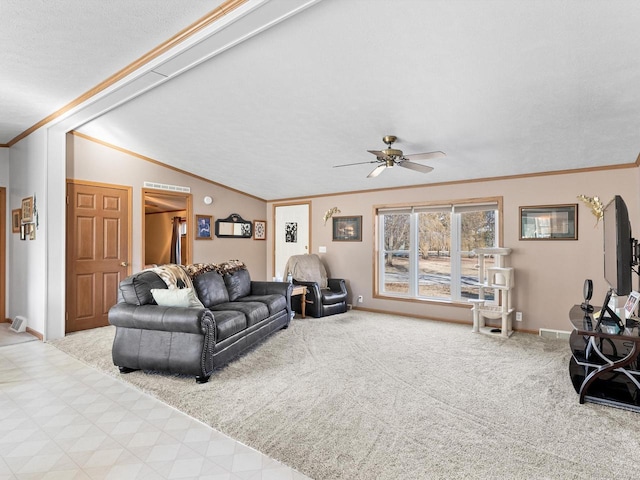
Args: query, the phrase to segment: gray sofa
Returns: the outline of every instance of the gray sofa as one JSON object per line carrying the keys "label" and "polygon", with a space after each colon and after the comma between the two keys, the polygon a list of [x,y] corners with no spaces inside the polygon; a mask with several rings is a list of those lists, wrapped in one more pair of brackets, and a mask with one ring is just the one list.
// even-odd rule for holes
{"label": "gray sofa", "polygon": [[[120,282],[118,303],[110,309],[108,316],[111,324],[117,326],[112,351],[113,363],[124,373],[142,369],[195,376],[198,383],[206,383],[214,369],[227,363],[234,357],[276,331],[288,327],[291,317],[291,284],[279,282],[252,281],[245,267],[225,271],[225,264],[203,267],[199,263],[200,269],[188,265],[184,271],[192,273],[186,279],[187,286],[179,279],[175,287],[156,269],[147,270],[134,274]],[[170,288],[192,288],[198,300],[192,299],[198,306],[176,306],[158,305],[154,298],[159,296],[158,290]]]}

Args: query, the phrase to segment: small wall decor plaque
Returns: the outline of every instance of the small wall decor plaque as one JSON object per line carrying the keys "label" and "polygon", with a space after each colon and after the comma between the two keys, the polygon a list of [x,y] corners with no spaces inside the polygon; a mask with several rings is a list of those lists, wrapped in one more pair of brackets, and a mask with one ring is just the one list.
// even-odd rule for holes
{"label": "small wall decor plaque", "polygon": [[206,239],[211,240],[212,238],[211,226],[213,217],[209,215],[196,215],[196,240],[201,240]]}
{"label": "small wall decor plaque", "polygon": [[12,233],[20,233],[21,217],[21,209],[16,209],[12,210]]}
{"label": "small wall decor plaque", "polygon": [[24,223],[28,223],[33,221],[33,215],[34,197],[27,197],[23,199],[22,198],[21,211],[22,209],[21,220]]}
{"label": "small wall decor plaque", "polygon": [[266,221],[262,220],[255,220],[253,223],[254,235],[254,239],[257,240],[266,240]]}

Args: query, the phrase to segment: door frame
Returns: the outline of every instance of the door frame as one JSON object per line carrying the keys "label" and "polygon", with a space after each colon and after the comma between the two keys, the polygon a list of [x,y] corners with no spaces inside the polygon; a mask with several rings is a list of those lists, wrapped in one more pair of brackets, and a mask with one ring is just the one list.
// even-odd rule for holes
{"label": "door frame", "polygon": [[272,211],[273,227],[271,233],[271,239],[273,247],[272,250],[272,277],[276,275],[276,235],[277,231],[276,216],[276,209],[279,207],[285,207],[303,205],[308,205],[308,239],[307,244],[308,246],[307,253],[313,252],[312,241],[313,236],[312,233],[312,205],[311,201],[300,201],[298,202],[277,203],[272,204]]}
{"label": "door frame", "polygon": [[186,211],[187,233],[186,235],[187,239],[188,247],[186,259],[186,264],[191,264],[193,257],[193,236],[192,229],[194,224],[193,221],[193,212],[192,201],[193,195],[189,193],[173,192],[149,188],[141,188],[141,265],[144,266],[146,262],[145,258],[146,242],[146,225],[145,198],[147,193],[152,194],[158,194],[170,196],[181,197],[185,199],[186,203]]}
{"label": "door frame", "polygon": [[68,294],[66,281],[69,277],[68,264],[68,258],[66,258],[66,252],[68,251],[70,239],[66,235],[68,226],[67,224],[70,220],[68,214],[68,207],[69,203],[68,188],[69,184],[109,188],[113,189],[124,190],[127,195],[128,206],[127,210],[128,236],[127,242],[128,242],[127,254],[128,258],[127,275],[131,275],[133,246],[133,218],[132,211],[133,187],[125,185],[111,184],[99,182],[67,178],[65,185],[65,196],[66,200],[65,219],[66,217],[65,225],[65,278],[64,289],[65,293],[64,300],[64,309],[65,313],[64,322],[64,333],[66,336],[66,326],[68,314],[67,303],[67,298]]}

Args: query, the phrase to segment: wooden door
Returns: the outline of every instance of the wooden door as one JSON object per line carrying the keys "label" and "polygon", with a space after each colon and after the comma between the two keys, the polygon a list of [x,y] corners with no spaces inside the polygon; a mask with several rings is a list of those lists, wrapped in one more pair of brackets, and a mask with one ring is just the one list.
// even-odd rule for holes
{"label": "wooden door", "polygon": [[93,184],[83,184],[70,181],[67,184],[67,243],[66,333],[108,325],[107,310],[117,302],[117,294],[119,283],[129,272],[129,209],[131,192],[128,187],[109,186]]}

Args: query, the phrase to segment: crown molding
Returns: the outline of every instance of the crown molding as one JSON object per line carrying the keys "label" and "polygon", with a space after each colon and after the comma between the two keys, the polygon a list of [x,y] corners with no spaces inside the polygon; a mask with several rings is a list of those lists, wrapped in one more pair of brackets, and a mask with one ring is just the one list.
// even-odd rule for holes
{"label": "crown molding", "polygon": [[11,140],[5,145],[0,145],[10,147],[51,121],[63,115],[92,97],[108,88],[148,63],[209,26],[213,23],[247,2],[249,0],[227,0],[219,6],[195,22],[179,32],[166,41],[111,76],[58,110],[38,122]]}

